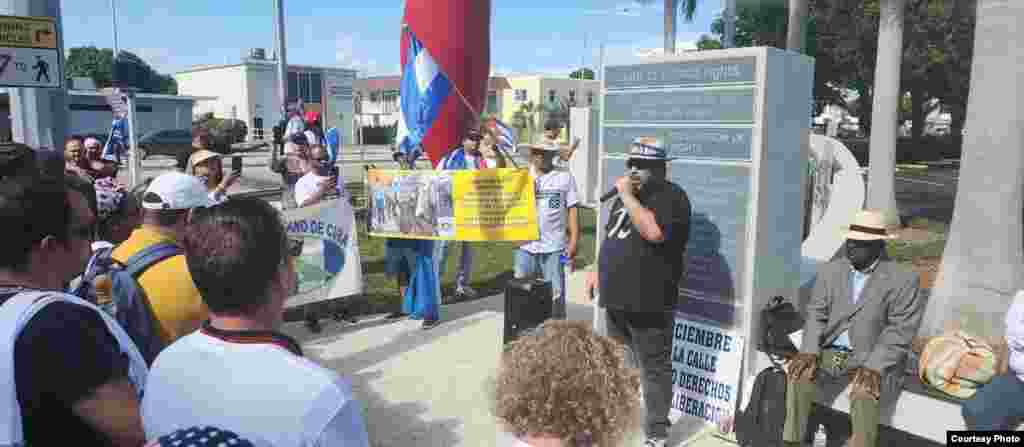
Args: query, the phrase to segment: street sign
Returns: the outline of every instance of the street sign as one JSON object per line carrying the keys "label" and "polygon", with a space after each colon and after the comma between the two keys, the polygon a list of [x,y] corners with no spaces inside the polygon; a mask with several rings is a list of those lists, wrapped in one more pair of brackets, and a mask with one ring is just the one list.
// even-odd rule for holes
{"label": "street sign", "polygon": [[27,87],[58,88],[62,87],[63,77],[58,46],[60,36],[57,32],[55,19],[46,17],[0,16],[0,87]]}
{"label": "street sign", "polygon": [[0,47],[18,47],[56,50],[58,41],[55,18],[45,17],[32,17],[4,16],[0,15]]}

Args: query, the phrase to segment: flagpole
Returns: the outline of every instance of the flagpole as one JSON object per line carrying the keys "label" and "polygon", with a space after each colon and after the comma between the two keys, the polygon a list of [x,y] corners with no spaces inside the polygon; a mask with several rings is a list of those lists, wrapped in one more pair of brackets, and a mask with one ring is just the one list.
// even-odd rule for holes
{"label": "flagpole", "polygon": [[[479,115],[466,98],[456,84],[453,81],[451,84],[460,98],[461,98],[465,106],[472,112],[474,117],[480,116]],[[499,151],[503,153],[506,158],[512,163],[514,168],[518,169],[519,168],[516,162],[512,156],[508,154],[508,152],[495,142],[495,148]]]}

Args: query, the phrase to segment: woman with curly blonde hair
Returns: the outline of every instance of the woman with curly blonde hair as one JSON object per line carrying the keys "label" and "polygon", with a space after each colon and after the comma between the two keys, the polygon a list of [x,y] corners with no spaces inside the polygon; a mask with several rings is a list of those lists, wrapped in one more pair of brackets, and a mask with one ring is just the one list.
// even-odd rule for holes
{"label": "woman with curly blonde hair", "polygon": [[626,366],[623,345],[610,338],[596,335],[588,325],[578,321],[550,320],[531,333],[512,343],[504,356],[496,379],[493,384],[493,410],[504,430],[516,436],[516,447],[579,447],[620,445],[627,435],[637,431],[640,425],[639,375],[637,371]]}

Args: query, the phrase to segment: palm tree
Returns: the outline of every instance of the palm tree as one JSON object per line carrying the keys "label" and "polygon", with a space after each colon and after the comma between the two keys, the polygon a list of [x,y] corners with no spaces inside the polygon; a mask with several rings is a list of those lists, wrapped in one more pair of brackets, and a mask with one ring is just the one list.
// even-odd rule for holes
{"label": "palm tree", "polygon": [[[675,50],[677,15],[681,14],[687,22],[692,21],[695,16],[698,0],[663,0],[664,4],[664,50],[666,54],[674,54]],[[658,0],[637,0],[638,3],[645,5],[651,4]]]}
{"label": "palm tree", "polygon": [[[1021,58],[1024,40],[1018,31],[1024,24],[1024,2],[1013,1],[977,0],[974,45],[967,109],[967,131],[963,138],[962,160],[949,236],[942,257],[941,267],[925,313],[922,330],[927,335],[936,335],[947,329],[962,329],[976,335],[1000,339],[1005,329],[1004,318],[1016,292],[1024,286],[1024,262],[1021,201],[1024,196],[1024,177],[1020,174],[1024,161],[1024,136],[1020,129],[1020,113],[1007,98],[1017,98],[1024,92],[1024,79],[1017,70],[995,70],[982,67],[1003,66]],[[957,2],[955,7],[963,14],[969,14],[972,1]]]}
{"label": "palm tree", "polygon": [[[520,109],[513,113],[513,126],[517,128],[520,142],[528,142],[535,131],[537,123],[536,116],[539,112],[539,107],[535,107],[534,102],[530,101],[520,105]],[[524,134],[524,131],[529,132]]]}
{"label": "palm tree", "polygon": [[806,24],[808,13],[808,0],[789,0],[789,17],[787,35],[787,49],[800,53],[802,53],[805,40]]}

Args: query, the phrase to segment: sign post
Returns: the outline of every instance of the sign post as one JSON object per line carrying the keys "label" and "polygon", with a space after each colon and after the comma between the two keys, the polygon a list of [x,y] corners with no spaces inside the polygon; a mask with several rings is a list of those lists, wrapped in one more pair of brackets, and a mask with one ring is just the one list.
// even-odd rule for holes
{"label": "sign post", "polygon": [[142,167],[141,162],[140,152],[137,145],[135,114],[136,107],[135,88],[127,88],[125,90],[128,109],[127,114],[128,133],[130,146],[130,153],[129,157],[130,165],[129,173],[130,179],[130,186],[133,188],[139,184],[139,173]]}
{"label": "sign post", "polygon": [[[601,138],[601,192],[626,172],[629,147],[636,136],[660,137],[674,161],[668,164],[668,179],[686,189],[691,204],[690,233],[673,334],[673,412],[696,426],[729,421],[740,401],[740,383],[753,375],[752,360],[756,351],[760,308],[774,296],[781,295],[793,299],[799,284],[803,205],[800,201],[805,162],[801,159],[813,81],[813,58],[770,48],[745,48],[701,52],[658,58],[639,64],[606,66],[602,75]],[[602,208],[602,222],[607,220],[608,207]]]}
{"label": "sign post", "polygon": [[63,67],[63,48],[61,34],[61,5],[59,0],[0,0],[0,65],[4,65],[0,78],[0,87],[8,87],[11,110],[11,139],[36,148],[55,148],[61,145],[65,135],[67,122]]}
{"label": "sign post", "polygon": [[34,17],[0,16],[0,87],[61,88],[63,77],[57,38],[56,19],[48,17]]}

